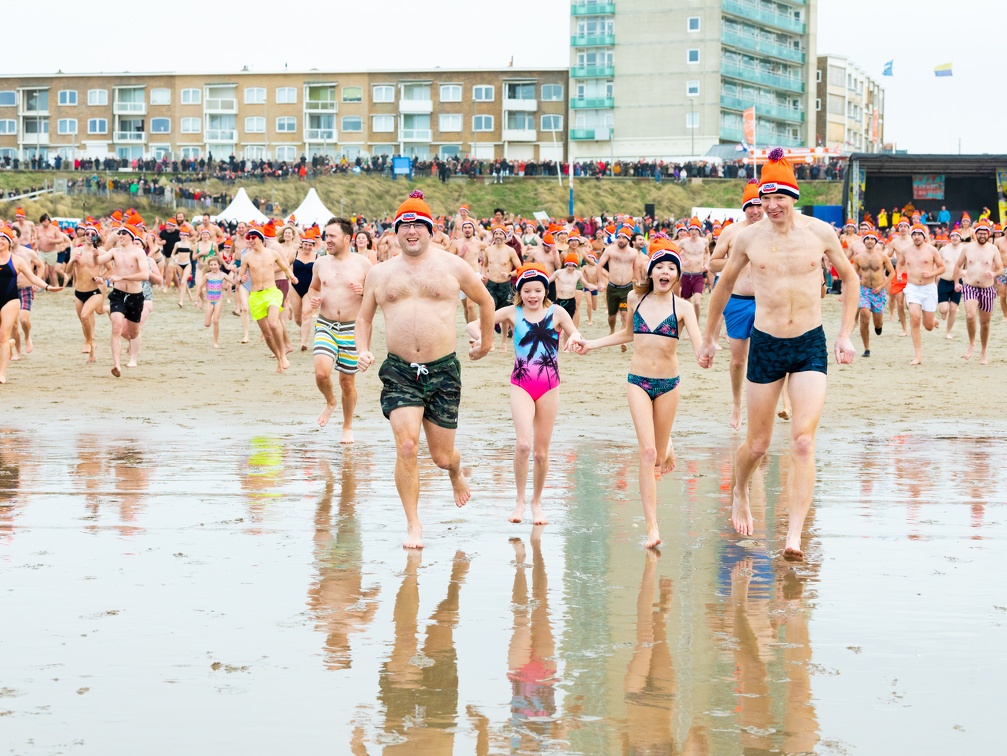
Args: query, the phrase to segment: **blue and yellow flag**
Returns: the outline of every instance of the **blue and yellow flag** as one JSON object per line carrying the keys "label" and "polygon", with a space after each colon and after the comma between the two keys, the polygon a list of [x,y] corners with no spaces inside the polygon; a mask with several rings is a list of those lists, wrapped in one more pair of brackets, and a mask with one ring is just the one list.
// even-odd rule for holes
{"label": "blue and yellow flag", "polygon": [[890,60],[884,64],[882,76],[893,76],[893,65],[894,61]]}
{"label": "blue and yellow flag", "polygon": [[952,77],[952,63],[946,63],[935,67],[934,72],[936,77]]}

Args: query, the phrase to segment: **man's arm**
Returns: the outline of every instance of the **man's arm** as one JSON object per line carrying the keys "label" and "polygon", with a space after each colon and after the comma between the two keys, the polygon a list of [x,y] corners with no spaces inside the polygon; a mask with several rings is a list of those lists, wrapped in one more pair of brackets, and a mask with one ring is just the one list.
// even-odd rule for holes
{"label": "man's arm", "polygon": [[495,304],[486,287],[472,268],[463,261],[458,260],[457,267],[458,282],[463,293],[479,307],[480,336],[478,349],[474,345],[469,354],[471,359],[477,360],[485,356],[492,349],[494,338],[494,330]]}
{"label": "man's arm", "polygon": [[723,231],[720,236],[711,255],[707,265],[708,270],[716,274],[722,271],[726,265],[731,244],[731,240],[735,232],[734,226],[730,226],[727,231]]}
{"label": "man's arm", "polygon": [[880,286],[874,289],[874,293],[879,293],[887,288],[895,274],[895,270],[887,256],[883,256],[883,258],[885,269],[885,278]]}
{"label": "man's arm", "polygon": [[[719,281],[712,294],[707,315],[707,326],[704,338],[704,345],[708,342],[712,350],[716,327],[730,296],[739,275],[749,261],[745,239],[745,234],[741,232],[733,245],[732,255],[728,260],[721,273]],[[702,366],[709,367],[701,362]]]}
{"label": "man's arm", "polygon": [[[841,279],[844,292],[859,291],[859,276],[843,250],[839,241],[830,227],[826,225],[818,234],[825,244],[825,254]],[[841,323],[837,338],[837,343],[842,340],[848,340],[856,319],[859,300],[856,296],[843,297]],[[849,359],[852,361],[852,350]]]}
{"label": "man's arm", "polygon": [[[935,247],[931,246],[932,258],[936,267],[932,274],[932,280],[934,281],[944,273],[946,269],[943,259]],[[929,272],[925,275],[931,275]]]}
{"label": "man's arm", "polygon": [[958,258],[954,267],[952,281],[955,285],[957,290],[960,288],[960,280],[964,271],[966,256],[964,249],[963,249]]}
{"label": "man's arm", "polygon": [[48,283],[37,276],[33,273],[29,265],[22,259],[12,254],[11,259],[14,265],[15,271],[22,274],[31,284],[39,288],[48,291],[59,291],[64,287],[51,287]]}
{"label": "man's arm", "polygon": [[381,276],[368,275],[365,279],[361,304],[354,326],[354,338],[358,352],[358,368],[364,373],[374,362],[374,356],[370,350],[370,343],[372,332],[372,324],[377,305],[375,292],[377,284],[377,279]]}
{"label": "man's arm", "polygon": [[298,283],[298,279],[294,275],[290,267],[287,262],[283,253],[273,250],[275,262],[286,275],[291,282],[295,284]]}

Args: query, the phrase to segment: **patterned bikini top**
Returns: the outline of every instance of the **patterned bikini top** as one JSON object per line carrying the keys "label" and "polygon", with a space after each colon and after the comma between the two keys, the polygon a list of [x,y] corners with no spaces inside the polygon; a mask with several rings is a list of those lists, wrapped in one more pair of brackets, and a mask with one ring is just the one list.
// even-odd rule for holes
{"label": "patterned bikini top", "polygon": [[649,293],[642,298],[634,312],[633,319],[633,334],[649,334],[663,336],[678,339],[679,335],[675,297],[672,298],[673,308],[672,312],[664,319],[656,329],[652,330],[650,329],[640,312],[640,307],[649,294]]}

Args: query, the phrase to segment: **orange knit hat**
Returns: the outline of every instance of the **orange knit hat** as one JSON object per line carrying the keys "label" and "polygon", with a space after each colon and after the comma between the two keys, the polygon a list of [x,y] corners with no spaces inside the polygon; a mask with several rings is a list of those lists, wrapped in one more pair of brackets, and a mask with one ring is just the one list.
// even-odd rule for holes
{"label": "orange knit hat", "polygon": [[4,222],[0,221],[0,235],[7,239],[10,244],[14,246],[15,233],[13,229],[8,225]]}
{"label": "orange knit hat", "polygon": [[759,192],[760,196],[778,193],[791,197],[795,200],[799,199],[800,193],[793,167],[789,160],[784,157],[784,151],[780,148],[775,148],[768,154],[768,162],[763,168]]}
{"label": "orange knit hat", "polygon": [[519,292],[523,286],[530,282],[539,281],[548,291],[549,283],[549,276],[544,266],[538,263],[528,263],[520,268],[517,272],[516,277],[516,288]]}
{"label": "orange knit hat", "polygon": [[749,205],[761,205],[762,203],[759,193],[759,185],[757,180],[753,178],[748,181],[744,189],[742,209],[744,211]]}
{"label": "orange knit hat", "polygon": [[569,265],[573,265],[578,266],[580,261],[579,256],[575,253],[568,253],[564,258],[564,266]]}
{"label": "orange knit hat", "polygon": [[423,192],[416,190],[410,194],[408,199],[401,204],[396,212],[394,227],[396,231],[402,222],[421,222],[425,224],[432,235],[433,231],[433,217],[431,209],[424,199]]}
{"label": "orange knit hat", "polygon": [[694,217],[690,219],[689,226],[689,231],[693,228],[702,231],[702,224],[698,218],[699,217]]}
{"label": "orange knit hat", "polygon": [[927,229],[921,224],[916,222],[911,228],[911,234],[919,233],[925,236],[927,235]]}

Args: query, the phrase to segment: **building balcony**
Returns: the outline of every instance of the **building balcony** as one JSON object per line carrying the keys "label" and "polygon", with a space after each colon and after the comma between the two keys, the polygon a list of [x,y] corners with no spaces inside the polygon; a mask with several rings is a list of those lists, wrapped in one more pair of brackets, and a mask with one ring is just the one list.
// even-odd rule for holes
{"label": "building balcony", "polygon": [[533,99],[521,99],[505,98],[503,102],[503,111],[533,112],[537,110],[537,100]]}
{"label": "building balcony", "polygon": [[305,129],[305,141],[310,142],[335,142],[335,129]]}
{"label": "building balcony", "polygon": [[399,101],[399,112],[402,114],[411,114],[428,115],[432,113],[433,109],[433,103],[431,99],[418,100],[414,99],[410,100],[404,99]]}
{"label": "building balcony", "polygon": [[607,34],[605,35],[573,35],[571,38],[571,47],[602,47],[615,45],[615,34]]}
{"label": "building balcony", "polygon": [[233,143],[237,141],[237,131],[234,129],[207,129],[205,133],[205,142]]}
{"label": "building balcony", "polygon": [[610,109],[614,107],[614,97],[592,97],[590,98],[573,98],[570,102],[570,107],[574,109]]}
{"label": "building balcony", "polygon": [[[786,134],[765,129],[758,129],[756,136],[756,144],[757,148],[794,147],[801,147],[805,146],[802,140]],[[732,127],[722,124],[720,128],[720,138],[732,142],[744,142],[744,127]]]}
{"label": "building balcony", "polygon": [[615,2],[575,2],[571,4],[571,15],[576,17],[581,16],[614,15],[615,11]]}
{"label": "building balcony", "polygon": [[47,117],[51,114],[48,109],[34,110],[24,108],[19,105],[17,112],[19,116],[38,117]]}
{"label": "building balcony", "polygon": [[505,142],[534,142],[537,138],[537,132],[533,129],[511,129],[505,128],[502,132],[502,140]]}
{"label": "building balcony", "polygon": [[585,79],[596,78],[609,78],[614,76],[614,66],[585,66],[581,67],[572,67],[570,73],[571,78]]}
{"label": "building balcony", "polygon": [[777,89],[798,93],[804,93],[804,82],[797,77],[770,73],[754,67],[739,65],[723,61],[721,69],[722,75],[740,80],[747,83],[760,84]]}
{"label": "building balcony", "polygon": [[609,141],[611,137],[611,129],[607,127],[601,127],[590,129],[572,129],[570,132],[570,139],[576,141]]}
{"label": "building balcony", "polygon": [[338,108],[336,100],[305,100],[305,111],[313,113],[336,113]]}
{"label": "building balcony", "polygon": [[236,114],[238,110],[236,98],[205,98],[204,111],[208,113],[213,113]]}
{"label": "building balcony", "polygon": [[146,114],[146,102],[124,102],[118,101],[113,103],[113,113],[117,115],[142,115]]}
{"label": "building balcony", "polygon": [[23,133],[23,132],[18,135],[18,143],[24,146],[40,146],[49,145],[50,142],[48,133]]}
{"label": "building balcony", "polygon": [[130,131],[115,131],[113,134],[113,140],[118,143],[139,144],[144,144],[146,140],[146,132]]}
{"label": "building balcony", "polygon": [[401,131],[400,140],[404,142],[428,142],[432,141],[432,129],[402,129]]}
{"label": "building balcony", "polygon": [[799,49],[751,35],[743,34],[724,29],[722,33],[721,41],[723,45],[741,50],[800,64],[805,63],[805,53]]}
{"label": "building balcony", "polygon": [[721,108],[739,111],[746,110],[754,106],[757,115],[795,123],[804,123],[804,111],[775,104],[769,104],[756,101],[752,99],[722,93],[720,97]]}
{"label": "building balcony", "polygon": [[806,28],[805,23],[796,19],[791,15],[778,13],[764,10],[758,2],[748,2],[744,0],[723,0],[722,5],[723,12],[737,17],[752,23],[758,23],[785,31],[803,35]]}

